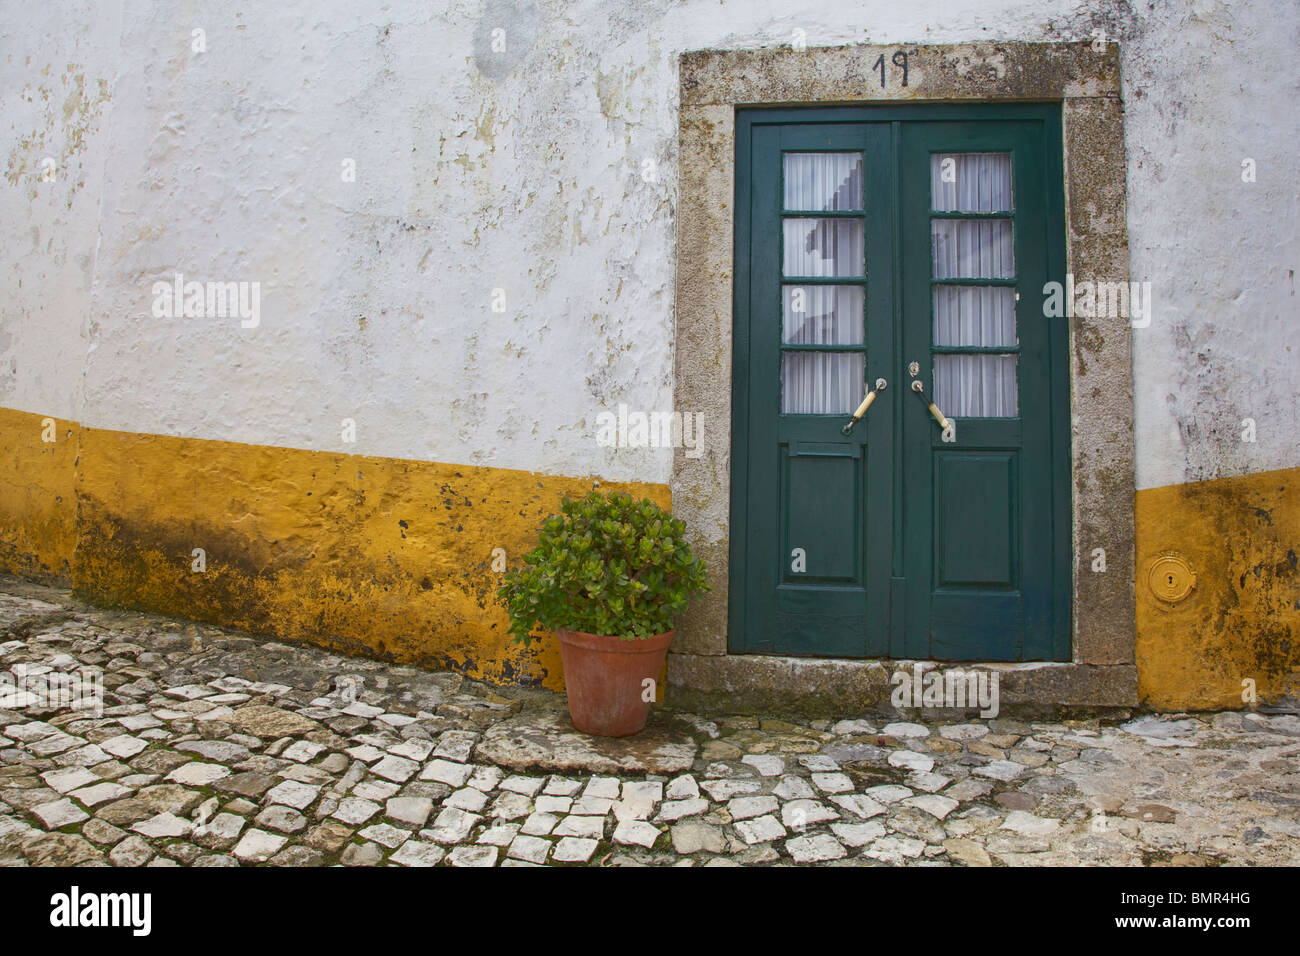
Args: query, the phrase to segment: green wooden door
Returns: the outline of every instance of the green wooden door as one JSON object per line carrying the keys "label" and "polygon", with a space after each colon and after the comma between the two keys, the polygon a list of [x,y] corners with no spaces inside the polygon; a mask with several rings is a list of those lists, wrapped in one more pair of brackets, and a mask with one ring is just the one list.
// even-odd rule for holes
{"label": "green wooden door", "polygon": [[[735,652],[842,657],[885,657],[1004,661],[1069,658],[1068,416],[1064,327],[1042,316],[1042,284],[1064,278],[1059,119],[1054,107],[1021,105],[1007,108],[938,106],[741,112],[738,117],[730,647]],[[845,433],[851,414],[870,390],[876,395],[864,417]],[[926,407],[935,401],[952,426],[945,433]]]}

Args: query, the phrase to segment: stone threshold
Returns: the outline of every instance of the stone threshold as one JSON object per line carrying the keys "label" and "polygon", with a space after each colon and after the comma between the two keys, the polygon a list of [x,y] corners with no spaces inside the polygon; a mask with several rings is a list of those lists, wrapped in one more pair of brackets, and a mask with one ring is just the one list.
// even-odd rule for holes
{"label": "stone threshold", "polygon": [[[1072,662],[984,663],[880,659],[854,660],[748,655],[702,655],[669,653],[667,703],[696,712],[745,714],[785,712],[816,716],[837,716],[856,712],[903,716],[919,714],[920,708],[898,708],[891,705],[892,675],[897,671],[960,669],[969,672],[998,674],[999,713],[1026,716],[1072,714],[1079,716],[1134,710],[1138,705],[1136,665],[1129,664],[1095,665]],[[930,716],[970,717],[978,708],[962,710],[927,709]]]}

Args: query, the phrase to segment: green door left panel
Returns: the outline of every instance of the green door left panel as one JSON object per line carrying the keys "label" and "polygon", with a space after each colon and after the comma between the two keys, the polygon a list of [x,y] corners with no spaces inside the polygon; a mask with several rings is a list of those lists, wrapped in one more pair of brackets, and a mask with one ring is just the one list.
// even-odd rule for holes
{"label": "green door left panel", "polygon": [[[743,391],[748,423],[745,442],[736,452],[742,459],[741,521],[748,530],[744,576],[746,651],[778,654],[858,657],[885,652],[889,546],[873,529],[888,527],[892,480],[887,467],[876,467],[872,448],[892,445],[889,416],[867,416],[847,437],[840,430],[865,393],[864,382],[893,349],[888,315],[892,286],[887,271],[877,276],[875,262],[888,263],[888,207],[878,208],[874,199],[888,190],[888,127],[866,124],[758,126],[744,144],[754,152],[746,171],[753,178],[747,206],[737,214],[749,223],[745,253],[757,266],[746,270],[744,294],[751,319],[735,344],[749,373]],[[786,197],[783,156],[814,157],[832,153],[862,173],[851,190],[826,188],[836,208],[792,208],[802,197]],[[839,363],[841,391],[819,413],[798,411],[800,399],[782,392],[783,377],[791,389],[801,362]],[[793,323],[805,330],[822,301],[846,304],[852,323],[838,310],[839,338],[791,333]],[[792,317],[796,297],[814,303]]]}

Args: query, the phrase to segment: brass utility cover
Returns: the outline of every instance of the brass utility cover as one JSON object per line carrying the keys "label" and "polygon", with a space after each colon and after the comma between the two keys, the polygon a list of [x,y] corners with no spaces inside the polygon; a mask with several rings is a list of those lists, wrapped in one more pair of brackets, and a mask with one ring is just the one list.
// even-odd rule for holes
{"label": "brass utility cover", "polygon": [[1177,603],[1186,598],[1196,584],[1196,577],[1187,562],[1179,557],[1171,555],[1160,556],[1152,565],[1149,574],[1149,585],[1152,591],[1159,599],[1171,603]]}

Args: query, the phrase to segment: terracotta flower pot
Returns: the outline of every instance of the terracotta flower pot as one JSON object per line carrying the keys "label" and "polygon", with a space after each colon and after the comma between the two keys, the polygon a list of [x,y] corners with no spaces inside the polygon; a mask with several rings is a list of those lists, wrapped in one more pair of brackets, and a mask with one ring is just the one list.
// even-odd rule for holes
{"label": "terracotta flower pot", "polygon": [[645,639],[622,640],[614,637],[557,629],[572,724],[580,731],[597,736],[620,737],[632,735],[642,730],[647,722],[651,701],[643,700],[645,678],[658,681],[674,630]]}

